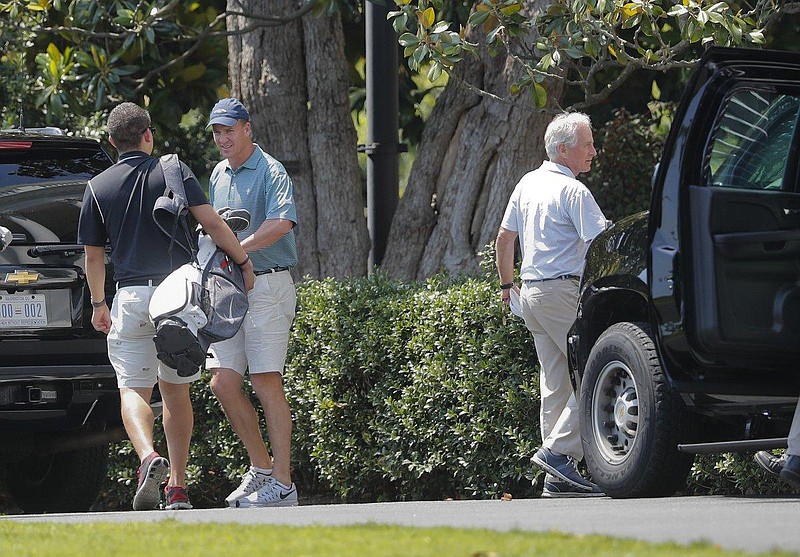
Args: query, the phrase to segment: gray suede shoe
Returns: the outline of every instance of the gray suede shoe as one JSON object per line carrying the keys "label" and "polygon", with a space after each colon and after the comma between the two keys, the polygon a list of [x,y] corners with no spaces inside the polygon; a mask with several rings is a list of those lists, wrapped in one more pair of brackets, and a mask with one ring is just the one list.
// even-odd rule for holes
{"label": "gray suede shoe", "polygon": [[546,447],[541,447],[532,458],[532,462],[550,474],[577,489],[586,492],[592,492],[596,487],[596,485],[582,477],[577,470],[576,464],[571,456],[557,453]]}

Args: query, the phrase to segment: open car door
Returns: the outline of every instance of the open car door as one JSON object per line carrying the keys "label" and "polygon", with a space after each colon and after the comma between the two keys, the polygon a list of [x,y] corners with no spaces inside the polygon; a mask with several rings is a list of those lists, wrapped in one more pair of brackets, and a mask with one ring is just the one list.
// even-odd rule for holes
{"label": "open car door", "polygon": [[[661,223],[674,222],[675,232],[674,258],[668,276],[659,276],[658,255],[654,249],[654,284],[672,282],[673,273],[680,276],[681,291],[672,293],[693,356],[708,366],[781,367],[800,356],[800,176],[798,147],[800,143],[800,54],[753,50],[711,49],[700,63],[705,65],[692,85],[694,100],[674,124],[681,127],[663,164],[668,165],[659,195],[670,198],[674,202],[665,203]],[[661,239],[669,237],[662,228]]]}

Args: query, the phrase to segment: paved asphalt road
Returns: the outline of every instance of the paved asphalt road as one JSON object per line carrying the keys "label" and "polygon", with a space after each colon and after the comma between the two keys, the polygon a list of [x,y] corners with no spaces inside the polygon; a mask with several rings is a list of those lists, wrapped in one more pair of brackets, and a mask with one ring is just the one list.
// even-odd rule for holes
{"label": "paved asphalt road", "polygon": [[674,542],[682,544],[705,541],[724,548],[760,552],[776,549],[800,553],[800,498],[760,498],[705,496],[630,500],[615,500],[604,498],[562,500],[534,499],[506,501],[448,501],[323,505],[313,505],[276,509],[215,509],[180,511],[114,512],[101,513],[4,516],[0,521],[79,523],[84,522],[148,522],[172,519],[188,523],[235,522],[244,524],[339,525],[375,523],[422,527],[445,526],[463,528],[483,528],[495,530],[559,531],[577,534],[598,534],[656,542]]}

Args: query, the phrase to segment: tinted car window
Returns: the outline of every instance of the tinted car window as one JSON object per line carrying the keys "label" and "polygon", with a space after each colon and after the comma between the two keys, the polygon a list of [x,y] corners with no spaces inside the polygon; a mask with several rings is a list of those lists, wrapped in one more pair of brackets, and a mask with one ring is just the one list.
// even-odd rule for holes
{"label": "tinted car window", "polygon": [[719,116],[711,140],[711,150],[706,162],[706,173],[711,184],[715,186],[756,190],[779,190],[792,189],[792,183],[784,184],[784,173],[800,110],[800,100],[794,96],[765,91],[751,90],[739,90],[730,96]]}
{"label": "tinted car window", "polygon": [[99,148],[82,148],[48,145],[44,148],[36,144],[25,148],[26,141],[0,141],[0,225],[9,229],[14,235],[14,244],[51,243],[76,243],[80,204],[87,180],[94,176],[109,166],[110,161]]}
{"label": "tinted car window", "polygon": [[18,188],[0,190],[0,203],[2,207],[0,214],[0,225],[9,229],[14,235],[14,244],[49,243],[77,243],[77,229],[80,212],[80,204],[85,185],[47,189],[39,187],[33,195]]}
{"label": "tinted car window", "polygon": [[105,154],[97,149],[78,149],[62,148],[57,151],[51,148],[46,150],[34,148],[20,150],[14,149],[6,150],[0,144],[0,187],[7,187],[25,184],[33,184],[57,180],[87,180],[109,166],[109,161]]}

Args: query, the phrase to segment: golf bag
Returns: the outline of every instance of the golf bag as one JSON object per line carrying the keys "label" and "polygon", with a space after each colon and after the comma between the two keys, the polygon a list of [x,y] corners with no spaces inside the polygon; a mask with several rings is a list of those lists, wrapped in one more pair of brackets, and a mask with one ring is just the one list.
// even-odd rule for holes
{"label": "golf bag", "polygon": [[[186,377],[195,374],[204,363],[209,344],[230,338],[238,332],[248,308],[248,301],[241,270],[213,241],[199,226],[192,232],[180,163],[175,155],[166,155],[160,158],[168,190],[158,199],[153,211],[154,218],[161,229],[171,237],[170,253],[174,248],[187,250],[193,259],[172,272],[155,290],[149,303],[149,313],[156,329],[154,339],[158,358],[166,365],[177,370],[179,376]],[[248,227],[250,216],[246,210],[221,209],[219,214],[235,233]]]}

